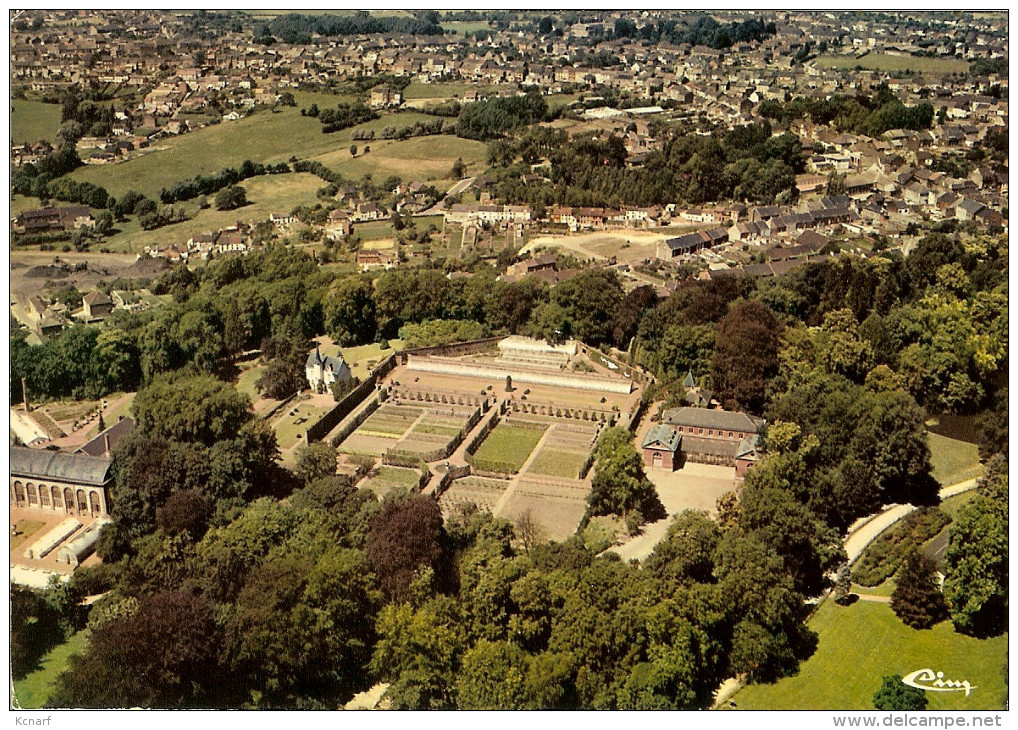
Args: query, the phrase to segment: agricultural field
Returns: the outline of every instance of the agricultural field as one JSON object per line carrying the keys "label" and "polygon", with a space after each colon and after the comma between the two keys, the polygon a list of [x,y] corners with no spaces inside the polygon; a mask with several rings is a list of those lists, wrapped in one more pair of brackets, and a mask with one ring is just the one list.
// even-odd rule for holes
{"label": "agricultural field", "polygon": [[487,478],[475,476],[470,476],[460,479],[454,480],[446,491],[440,496],[439,501],[443,514],[447,518],[454,513],[457,505],[471,503],[476,505],[481,510],[494,511],[496,505],[510,483],[504,480]]}
{"label": "agricultural field", "polygon": [[[434,183],[441,190],[452,184],[451,169],[457,159],[462,158],[469,172],[479,172],[486,159],[487,148],[484,143],[448,135],[432,135],[404,140],[352,140],[336,151],[315,157],[318,161],[350,178],[359,178],[366,174],[380,180],[393,174],[407,180],[417,180]],[[433,121],[435,117],[414,113],[402,113],[394,116],[389,115],[356,128],[375,129],[377,135],[386,126],[402,127],[413,125],[417,120]],[[351,157],[349,149],[350,143],[358,145],[358,154]],[[349,133],[350,129],[327,136],[336,137]],[[370,147],[370,152],[364,153],[365,144]]]}
{"label": "agricultural field", "polygon": [[855,69],[858,65],[864,69],[890,72],[913,71],[921,73],[948,74],[967,71],[970,64],[960,59],[952,58],[934,58],[890,55],[883,53],[869,53],[862,57],[825,55],[816,59],[817,67],[831,69]]}
{"label": "agricultural field", "polygon": [[531,474],[574,479],[578,478],[579,471],[586,462],[592,448],[591,442],[597,427],[592,424],[580,425],[553,424],[548,437],[544,442],[535,458],[528,468],[526,473]]}
{"label": "agricultural field", "polygon": [[984,467],[979,463],[978,445],[936,434],[928,431],[927,435],[931,456],[932,472],[934,477],[943,487],[980,476],[984,473]]}
{"label": "agricultural field", "polygon": [[528,516],[539,525],[543,538],[560,541],[575,533],[586,510],[586,498],[590,490],[586,482],[575,480],[553,480],[540,477],[529,477],[525,475],[520,477],[519,482],[507,501],[499,516],[518,522]]}
{"label": "agricultural field", "polygon": [[420,473],[413,469],[382,465],[377,471],[362,482],[359,488],[372,490],[379,499],[383,499],[388,493],[396,489],[416,489],[420,480]]}
{"label": "agricultural field", "polygon": [[504,422],[497,425],[480,446],[475,455],[477,463],[496,463],[512,468],[512,473],[518,472],[544,434],[546,428],[530,428],[511,425]]}
{"label": "agricultural field", "polygon": [[338,446],[340,453],[357,454],[368,456],[380,457],[395,445],[399,440],[416,422],[423,412],[423,408],[390,404],[385,404],[372,414],[348,437]]}
{"label": "agricultural field", "polygon": [[1006,705],[1006,690],[1008,635],[982,640],[956,633],[950,621],[944,621],[928,630],[911,630],[896,617],[888,604],[860,600],[849,606],[839,606],[829,599],[821,605],[809,621],[809,626],[819,634],[819,645],[814,655],[801,665],[799,673],[770,684],[751,685],[738,692],[733,698],[740,710],[873,710],[872,698],[885,675],[904,675],[925,667],[944,672],[949,678],[968,681],[974,689],[968,697],[962,692],[927,693],[930,710],[998,710]]}
{"label": "agricultural field", "polygon": [[429,461],[433,461],[435,452],[448,450],[451,443],[464,429],[472,415],[479,409],[470,407],[441,406],[430,409],[394,447],[395,451],[419,455]]}
{"label": "agricultural field", "polygon": [[57,677],[67,669],[72,656],[81,654],[86,647],[88,630],[84,630],[75,634],[65,642],[55,647],[42,657],[39,669],[28,674],[24,679],[13,681],[13,690],[11,700],[11,708],[30,709],[44,708],[54,690]]}
{"label": "agricultural field", "polygon": [[44,140],[56,144],[56,136],[61,123],[61,106],[57,104],[48,104],[37,101],[21,99],[13,99],[11,103],[11,121],[10,138],[13,143],[30,143]]}
{"label": "agricultural field", "polygon": [[236,225],[238,221],[253,222],[268,220],[270,213],[289,212],[295,207],[304,204],[313,205],[317,202],[316,193],[324,184],[322,180],[309,173],[258,176],[244,181],[240,184],[246,191],[249,204],[236,210],[220,211],[213,206],[200,211],[196,201],[188,201],[175,205],[183,208],[192,218],[186,221],[169,225],[150,231],[143,231],[135,217],[128,222],[116,224],[122,231],[103,242],[102,246],[112,251],[141,253],[146,245],[164,246],[184,243],[193,235],[207,231],[217,231],[228,226]]}

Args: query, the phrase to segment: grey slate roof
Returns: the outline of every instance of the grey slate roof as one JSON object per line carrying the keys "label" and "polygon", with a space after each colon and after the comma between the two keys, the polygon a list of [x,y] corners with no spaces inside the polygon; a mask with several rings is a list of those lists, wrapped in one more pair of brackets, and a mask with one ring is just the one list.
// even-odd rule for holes
{"label": "grey slate roof", "polygon": [[674,429],[666,425],[659,424],[655,426],[649,431],[640,448],[647,448],[656,444],[660,444],[674,453],[679,447],[681,440],[681,435],[677,433]]}
{"label": "grey slate roof", "polygon": [[104,436],[108,438],[110,450],[114,448],[121,438],[131,433],[135,426],[134,420],[130,418],[124,418],[102,432],[79,448],[78,452],[97,457],[102,456],[106,453],[106,440]]}
{"label": "grey slate roof", "polygon": [[49,450],[41,450],[18,446],[10,446],[10,475],[26,478],[51,479],[96,486],[101,486],[109,480],[109,471],[111,463],[108,459],[77,453],[72,454]]}
{"label": "grey slate roof", "polygon": [[718,409],[709,409],[686,407],[680,407],[667,410],[662,414],[662,421],[669,424],[724,430],[740,431],[751,433],[757,433],[760,427],[764,423],[763,419],[756,419],[744,413],[727,411]]}

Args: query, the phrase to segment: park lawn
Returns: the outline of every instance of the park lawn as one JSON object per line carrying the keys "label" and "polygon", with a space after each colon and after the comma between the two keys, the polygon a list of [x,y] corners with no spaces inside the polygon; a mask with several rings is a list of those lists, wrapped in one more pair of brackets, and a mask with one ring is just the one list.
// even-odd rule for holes
{"label": "park lawn", "polygon": [[278,444],[280,449],[288,449],[302,442],[305,431],[318,421],[325,411],[321,408],[304,403],[297,405],[297,412],[291,416],[289,407],[285,416],[278,421],[274,426]]}
{"label": "park lawn", "polygon": [[56,138],[61,122],[61,106],[57,104],[48,104],[38,101],[16,99],[11,101],[11,121],[10,138],[13,143],[30,143],[45,140],[55,144]]}
{"label": "park lawn", "polygon": [[891,597],[895,587],[895,580],[893,576],[876,586],[869,587],[863,586],[853,583],[851,586],[851,592],[863,595],[869,595]]}
{"label": "park lawn", "polygon": [[862,57],[825,55],[818,58],[815,63],[822,68],[853,69],[860,65],[863,69],[893,72],[910,70],[927,73],[938,74],[947,74],[967,71],[970,64],[963,60],[952,58],[938,58],[899,56],[881,53],[869,53]]}
{"label": "park lawn", "polygon": [[985,469],[979,462],[978,445],[928,432],[927,436],[931,455],[932,473],[935,478],[943,487],[983,475]]}
{"label": "park lawn", "polygon": [[[321,179],[308,173],[257,176],[241,182],[250,204],[236,210],[220,211],[213,206],[199,211],[194,200],[176,204],[194,215],[191,219],[149,231],[142,230],[134,216],[129,222],[116,224],[122,231],[103,242],[102,246],[113,251],[140,253],[146,245],[164,246],[184,243],[194,235],[207,231],[214,232],[242,221],[255,223],[269,219],[270,213],[288,213],[300,204],[314,205],[317,201],[316,192],[325,184]],[[210,204],[214,196],[209,196]]]}
{"label": "park lawn", "polygon": [[960,510],[978,496],[979,490],[970,490],[941,501],[940,507],[941,511],[950,516],[952,520],[957,519]]}
{"label": "park lawn", "polygon": [[21,545],[25,543],[37,533],[46,523],[42,521],[23,519],[15,523],[14,528],[19,534],[10,538],[9,547],[12,553]]}
{"label": "park lawn", "polygon": [[1007,695],[1006,677],[1008,635],[982,640],[956,633],[950,621],[943,621],[929,630],[922,631],[909,628],[897,618],[888,604],[859,601],[844,608],[829,600],[823,603],[809,621],[809,626],[819,634],[819,646],[814,655],[801,664],[799,673],[769,685],[750,685],[738,692],[733,698],[740,710],[873,710],[872,697],[879,687],[883,676],[896,674],[903,675],[925,667],[944,672],[947,678],[967,681],[975,688],[967,698],[964,692],[928,693],[929,710],[999,710]]}
{"label": "park lawn", "polygon": [[587,454],[544,447],[540,452],[530,466],[527,472],[537,474],[574,479],[578,477],[579,471],[587,460]]}
{"label": "park lawn", "polygon": [[87,643],[87,629],[75,634],[65,642],[55,647],[42,657],[39,669],[28,674],[24,679],[13,681],[12,707],[26,709],[36,709],[44,707],[54,690],[57,677],[68,668],[70,656],[82,654]]}
{"label": "park lawn", "polygon": [[42,207],[40,199],[32,196],[14,195],[10,203],[11,207],[10,212],[12,217],[16,216],[24,211],[36,209]]}
{"label": "park lawn", "polygon": [[512,464],[518,472],[544,434],[544,429],[518,427],[500,423],[483,442],[475,455],[478,460],[492,460]]}

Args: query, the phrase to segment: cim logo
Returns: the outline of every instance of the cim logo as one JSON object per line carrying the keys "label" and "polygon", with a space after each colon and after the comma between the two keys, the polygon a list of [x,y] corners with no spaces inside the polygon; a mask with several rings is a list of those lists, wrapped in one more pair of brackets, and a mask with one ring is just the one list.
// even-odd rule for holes
{"label": "cim logo", "polygon": [[935,672],[927,667],[910,673],[902,679],[903,684],[926,691],[945,692],[964,691],[967,697],[972,690],[977,688],[970,685],[968,681],[960,681],[944,679],[944,671]]}

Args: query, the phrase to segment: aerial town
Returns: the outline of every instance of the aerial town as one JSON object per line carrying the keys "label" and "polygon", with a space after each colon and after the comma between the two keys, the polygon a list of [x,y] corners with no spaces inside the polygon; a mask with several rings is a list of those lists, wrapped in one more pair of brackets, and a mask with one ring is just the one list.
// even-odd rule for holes
{"label": "aerial town", "polygon": [[12,710],[65,709],[655,710],[996,711],[1008,709],[1008,16],[1006,12],[473,10],[432,11],[28,10],[10,12],[10,565]]}

